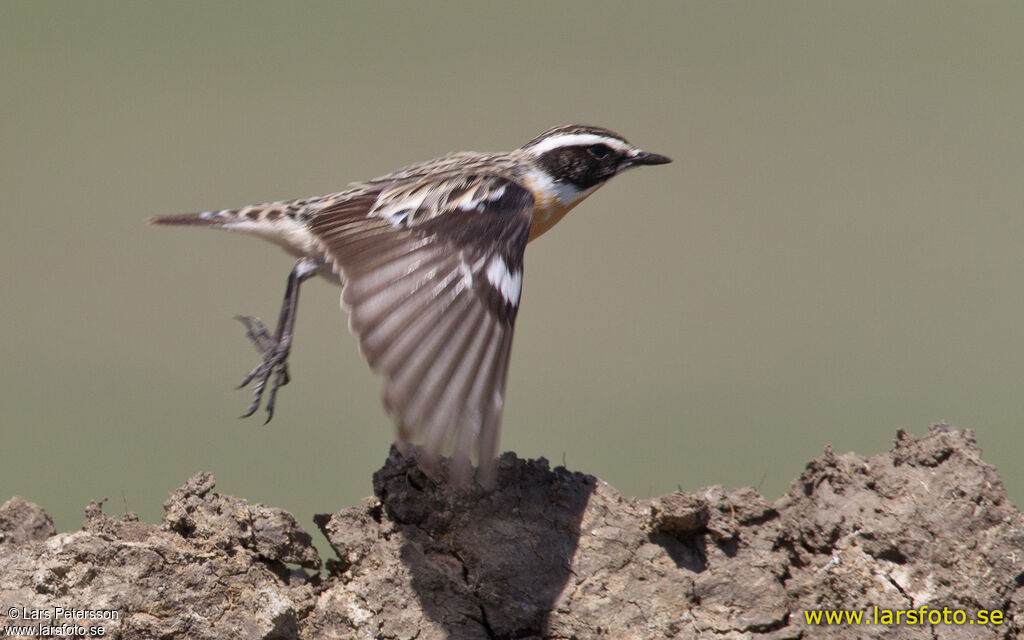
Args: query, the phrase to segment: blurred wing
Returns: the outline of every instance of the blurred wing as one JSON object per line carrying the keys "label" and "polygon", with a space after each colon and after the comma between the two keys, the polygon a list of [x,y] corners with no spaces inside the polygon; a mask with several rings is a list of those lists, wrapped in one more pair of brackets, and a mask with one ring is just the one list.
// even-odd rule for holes
{"label": "blurred wing", "polygon": [[342,303],[350,310],[350,324],[371,367],[385,376],[383,399],[386,410],[398,421],[399,441],[422,440],[426,464],[434,464],[445,447],[451,441],[458,473],[469,473],[471,455],[475,450],[484,476],[491,472],[497,447],[507,368],[522,279],[523,257],[532,218],[533,198],[529,191],[504,178],[494,176],[450,178],[422,180],[372,192],[328,206],[311,216],[312,229],[343,282]]}

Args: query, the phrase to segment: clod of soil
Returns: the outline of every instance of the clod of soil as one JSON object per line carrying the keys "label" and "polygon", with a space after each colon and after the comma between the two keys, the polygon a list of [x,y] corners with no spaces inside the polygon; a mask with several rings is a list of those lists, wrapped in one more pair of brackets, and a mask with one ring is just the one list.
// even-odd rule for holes
{"label": "clod of soil", "polygon": [[[869,638],[1009,639],[1024,635],[1024,515],[1009,502],[996,470],[982,461],[972,433],[939,426],[922,438],[899,432],[892,451],[870,457],[827,451],[807,466],[786,495],[771,504],[750,487],[729,492],[718,486],[646,500],[628,499],[597,478],[506,454],[499,461],[497,486],[460,491],[426,477],[413,461],[393,451],[374,479],[375,496],[356,506],[314,519],[338,557],[326,559],[324,572],[310,536],[287,512],[214,492],[214,476],[200,472],[169,497],[160,526],[103,515],[101,503],[91,502],[81,531],[57,534],[43,509],[15,496],[0,509],[0,625],[79,625],[85,635],[101,626],[108,638],[220,639],[224,638],[611,639],[654,638],[764,639]],[[977,621],[979,612],[999,612],[1001,623],[808,625],[806,611],[942,611],[944,607]]]}

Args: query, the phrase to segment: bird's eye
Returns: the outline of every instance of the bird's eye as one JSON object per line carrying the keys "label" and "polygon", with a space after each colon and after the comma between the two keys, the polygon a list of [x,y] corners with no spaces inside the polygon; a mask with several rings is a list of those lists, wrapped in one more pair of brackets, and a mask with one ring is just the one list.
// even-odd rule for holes
{"label": "bird's eye", "polygon": [[598,159],[602,159],[606,157],[611,153],[611,149],[607,146],[603,144],[596,144],[588,147],[587,150],[592,156]]}

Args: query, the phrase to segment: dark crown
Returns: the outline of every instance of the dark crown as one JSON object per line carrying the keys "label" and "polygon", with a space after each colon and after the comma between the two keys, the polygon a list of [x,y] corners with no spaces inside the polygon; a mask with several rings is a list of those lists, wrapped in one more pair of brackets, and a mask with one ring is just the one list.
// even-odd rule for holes
{"label": "dark crown", "polygon": [[522,146],[524,149],[533,146],[546,139],[556,135],[589,134],[598,135],[616,139],[624,143],[629,144],[625,138],[611,130],[601,127],[583,124],[567,124],[553,127],[543,132]]}

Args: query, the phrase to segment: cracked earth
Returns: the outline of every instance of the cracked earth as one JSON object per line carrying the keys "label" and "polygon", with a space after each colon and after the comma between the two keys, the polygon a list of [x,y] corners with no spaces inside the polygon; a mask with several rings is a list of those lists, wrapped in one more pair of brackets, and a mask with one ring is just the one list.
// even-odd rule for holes
{"label": "cracked earth", "polygon": [[[827,451],[807,465],[788,493],[771,504],[750,487],[729,492],[717,487],[645,500],[627,498],[594,477],[505,454],[500,460],[497,487],[459,492],[428,479],[412,461],[393,452],[374,478],[375,495],[352,507],[314,519],[336,555],[321,562],[308,533],[287,512],[216,493],[212,474],[199,473],[170,496],[160,525],[106,516],[100,503],[89,504],[82,530],[58,534],[41,507],[16,497],[0,507],[0,606],[39,610],[56,606],[118,610],[121,619],[104,623],[107,638],[253,638],[586,639],[679,638],[751,639],[880,638],[1024,638],[1024,515],[1009,502],[996,470],[984,462],[972,433],[938,425],[919,438],[900,431],[891,450],[871,457]],[[803,612],[818,609],[870,610],[874,607],[895,610],[918,608],[1001,611],[1005,619],[998,625],[809,626]]]}

